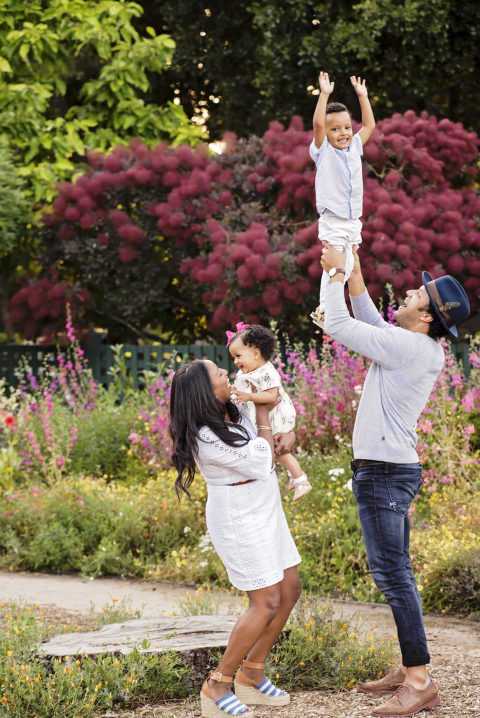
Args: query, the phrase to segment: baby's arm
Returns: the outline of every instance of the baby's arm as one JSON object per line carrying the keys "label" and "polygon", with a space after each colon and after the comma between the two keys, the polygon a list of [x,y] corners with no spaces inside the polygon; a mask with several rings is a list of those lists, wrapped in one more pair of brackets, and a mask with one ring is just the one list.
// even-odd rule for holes
{"label": "baby's arm", "polygon": [[273,387],[263,391],[253,393],[237,391],[233,386],[232,392],[236,397],[238,401],[243,402],[251,401],[257,404],[262,404],[274,402],[277,400],[279,393],[278,387]]}
{"label": "baby's arm", "polygon": [[325,129],[326,107],[330,95],[334,88],[334,82],[329,81],[328,73],[320,72],[319,77],[320,94],[318,100],[316,108],[314,113],[313,120],[314,138],[316,147],[320,148],[323,142],[325,135]]}
{"label": "baby's arm", "polygon": [[368,92],[366,86],[366,79],[362,81],[361,77],[350,76],[350,79],[353,86],[358,97],[362,115],[362,127],[358,133],[362,141],[362,144],[365,145],[372,133],[375,127],[375,120],[368,96]]}

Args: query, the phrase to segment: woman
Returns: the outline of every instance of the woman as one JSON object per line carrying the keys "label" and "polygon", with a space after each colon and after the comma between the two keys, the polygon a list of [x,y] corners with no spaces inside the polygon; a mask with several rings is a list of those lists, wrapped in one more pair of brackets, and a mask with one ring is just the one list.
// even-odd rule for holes
{"label": "woman", "polygon": [[[211,360],[196,360],[181,367],[173,377],[170,405],[171,424],[170,431],[173,442],[172,461],[177,470],[176,489],[180,497],[182,491],[188,493],[197,466],[207,482],[208,492],[206,519],[211,540],[227,571],[230,581],[237,589],[246,591],[249,598],[249,609],[235,624],[226,649],[216,671],[211,671],[200,693],[202,714],[206,718],[220,718],[226,715],[241,715],[252,718],[254,712],[245,704],[287,705],[291,696],[274,686],[264,674],[264,663],[302,591],[296,566],[301,560],[289,530],[282,508],[277,480],[273,466],[274,449],[269,417],[273,404],[256,404],[257,431],[231,400],[227,371],[218,367]],[[231,691],[231,681],[235,670],[235,695]]]}

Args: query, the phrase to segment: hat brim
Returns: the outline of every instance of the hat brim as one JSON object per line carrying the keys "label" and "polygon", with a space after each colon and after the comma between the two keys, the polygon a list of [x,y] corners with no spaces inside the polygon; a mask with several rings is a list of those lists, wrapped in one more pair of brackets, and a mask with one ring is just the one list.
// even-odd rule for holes
{"label": "hat brim", "polygon": [[422,271],[422,281],[430,301],[430,303],[435,313],[436,317],[439,321],[442,326],[446,331],[448,335],[454,338],[458,338],[458,332],[456,326],[449,327],[440,313],[428,287],[429,282],[433,281],[433,278],[426,271]]}

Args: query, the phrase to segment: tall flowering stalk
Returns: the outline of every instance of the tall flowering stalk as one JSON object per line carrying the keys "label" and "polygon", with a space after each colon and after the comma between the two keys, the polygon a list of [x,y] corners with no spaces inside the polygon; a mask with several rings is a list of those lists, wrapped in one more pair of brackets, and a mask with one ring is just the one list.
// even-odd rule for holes
{"label": "tall flowering stalk", "polygon": [[86,414],[95,408],[98,388],[87,366],[83,351],[78,344],[69,315],[66,325],[66,334],[69,344],[66,351],[57,355],[57,367],[48,367],[40,381],[28,370],[21,383],[20,391],[23,398],[18,415],[18,443],[21,460],[19,469],[24,475],[42,479],[49,484],[68,473],[69,458],[76,442],[78,433],[78,424]]}
{"label": "tall flowering stalk", "polygon": [[467,379],[460,363],[445,344],[446,354],[445,366],[436,383],[423,413],[418,423],[418,443],[417,448],[424,470],[423,484],[428,493],[433,493],[449,483],[467,483],[475,491],[475,479],[480,461],[478,451],[473,450],[480,428],[480,363],[477,343],[473,342],[470,357],[470,375]]}
{"label": "tall flowering stalk", "polygon": [[367,368],[367,360],[350,352],[343,346],[324,334],[323,343],[320,353],[316,348],[311,348],[306,355],[296,348],[286,349],[286,363],[279,362],[278,367],[284,381],[289,388],[297,411],[296,434],[298,443],[307,451],[331,448],[337,444],[350,441],[357,406]]}
{"label": "tall flowering stalk", "polygon": [[174,372],[169,372],[167,380],[160,376],[148,387],[149,407],[140,409],[138,418],[143,422],[144,433],[142,437],[138,432],[132,432],[129,437],[132,453],[136,456],[154,472],[170,467],[170,452],[171,444],[168,432],[169,416],[170,384]]}

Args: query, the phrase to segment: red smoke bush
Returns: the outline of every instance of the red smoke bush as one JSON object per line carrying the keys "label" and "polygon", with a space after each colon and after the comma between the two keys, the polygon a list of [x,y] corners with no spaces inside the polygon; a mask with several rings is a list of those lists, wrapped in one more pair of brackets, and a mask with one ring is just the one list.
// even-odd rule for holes
{"label": "red smoke bush", "polygon": [[[297,335],[310,332],[308,314],[316,303],[321,272],[314,195],[314,166],[307,153],[313,132],[304,129],[300,118],[293,118],[288,129],[273,121],[263,138],[236,141],[228,136],[228,151],[218,157],[209,157],[205,148],[169,148],[163,144],[149,151],[139,140],[115,149],[109,157],[95,152],[89,157],[90,169],[73,184],[62,183],[41,235],[45,273],[57,266],[60,286],[83,286],[89,299],[83,309],[83,322],[107,327],[116,340],[127,338],[121,324],[139,327],[161,325],[175,336],[220,333],[234,321],[265,322],[275,316],[280,327]],[[480,197],[473,185],[478,176],[478,136],[455,123],[409,112],[379,122],[364,153],[364,205],[361,259],[371,296],[377,300],[385,291],[385,283],[391,283],[398,297],[420,282],[420,270],[427,269],[434,277],[446,272],[455,275],[467,288],[473,310],[478,309],[480,284]],[[32,281],[12,299],[10,321],[26,336],[38,335],[44,322],[51,327],[51,313],[42,315],[41,280]],[[36,315],[25,311],[32,301]]]}

